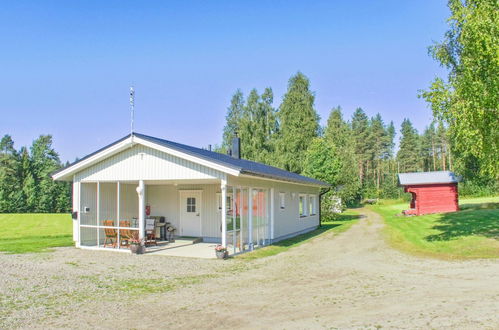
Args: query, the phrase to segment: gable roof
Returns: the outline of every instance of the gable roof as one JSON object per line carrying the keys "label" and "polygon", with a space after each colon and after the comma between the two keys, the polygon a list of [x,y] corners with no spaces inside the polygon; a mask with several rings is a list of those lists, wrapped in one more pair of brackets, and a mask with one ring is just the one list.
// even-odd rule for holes
{"label": "gable roof", "polygon": [[53,173],[52,176],[55,180],[64,172],[66,177],[71,172],[76,172],[82,169],[81,164],[87,162],[93,158],[98,158],[93,163],[101,160],[108,156],[97,157],[102,153],[115,147],[119,153],[119,145],[131,138],[139,144],[141,140],[150,143],[152,147],[159,146],[173,150],[185,155],[192,156],[194,160],[203,161],[204,164],[209,164],[218,165],[217,168],[223,172],[234,175],[246,175],[258,177],[265,179],[272,179],[304,184],[329,187],[328,183],[287,171],[279,168],[248,160],[235,158],[231,156],[166,140],[138,133],[132,133],[100,149],[65,167]]}
{"label": "gable roof", "polygon": [[456,183],[460,180],[453,172],[447,171],[434,171],[430,172],[422,172],[402,173],[398,174],[399,182],[402,185],[409,185],[432,184]]}

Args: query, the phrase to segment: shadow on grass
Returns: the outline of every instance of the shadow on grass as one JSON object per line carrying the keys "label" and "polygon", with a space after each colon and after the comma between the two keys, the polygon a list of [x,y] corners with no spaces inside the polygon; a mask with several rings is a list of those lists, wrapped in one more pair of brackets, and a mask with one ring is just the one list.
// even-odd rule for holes
{"label": "shadow on grass", "polygon": [[473,236],[481,236],[494,239],[499,240],[499,210],[497,202],[496,204],[491,206],[489,205],[471,204],[462,206],[462,211],[450,213],[442,214],[441,217],[432,228],[441,232],[440,234],[432,235],[426,237],[426,241],[448,241],[460,237]]}

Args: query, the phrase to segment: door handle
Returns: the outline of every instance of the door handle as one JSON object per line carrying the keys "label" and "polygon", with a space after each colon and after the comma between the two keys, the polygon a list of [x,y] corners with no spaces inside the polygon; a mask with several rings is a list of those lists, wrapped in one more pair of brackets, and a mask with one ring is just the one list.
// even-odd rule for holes
{"label": "door handle", "polygon": [[197,213],[196,216],[200,216],[200,213]]}

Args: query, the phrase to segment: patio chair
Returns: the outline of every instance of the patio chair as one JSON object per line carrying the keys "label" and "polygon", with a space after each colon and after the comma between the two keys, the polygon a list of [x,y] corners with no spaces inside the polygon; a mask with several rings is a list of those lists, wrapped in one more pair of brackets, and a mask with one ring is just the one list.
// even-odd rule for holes
{"label": "patio chair", "polygon": [[[129,241],[132,237],[132,230],[128,229],[121,229],[119,230],[120,236],[120,247],[128,247],[129,245]],[[122,227],[130,227],[130,221],[128,220],[123,220],[119,222],[121,228]]]}
{"label": "patio chair", "polygon": [[145,245],[153,245],[151,244],[157,245],[156,236],[156,230],[155,225],[156,219],[152,218],[148,218],[147,220],[146,218],[145,228],[145,232],[146,236]]}
{"label": "patio chair", "polygon": [[[117,242],[117,230],[113,228],[104,228],[105,236],[104,245],[104,249],[106,246],[106,244],[111,244],[113,248],[116,248]],[[106,227],[114,227],[114,221],[112,220],[104,220],[103,222],[103,226]]]}

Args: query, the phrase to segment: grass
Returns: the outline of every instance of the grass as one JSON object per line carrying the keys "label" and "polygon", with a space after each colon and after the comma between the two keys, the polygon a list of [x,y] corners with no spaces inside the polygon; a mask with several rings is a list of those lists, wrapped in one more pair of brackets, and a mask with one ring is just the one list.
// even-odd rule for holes
{"label": "grass", "polygon": [[49,250],[54,247],[69,246],[73,245],[72,236],[72,221],[69,214],[0,214],[0,252],[13,253],[43,252]]}
{"label": "grass", "polygon": [[408,208],[408,204],[400,201],[388,201],[369,207],[383,217],[386,223],[385,233],[390,244],[396,248],[409,253],[447,259],[495,258],[499,258],[499,197],[464,199],[460,201],[461,211],[457,212],[406,217],[400,215],[401,211]]}
{"label": "grass", "polygon": [[258,249],[254,251],[242,254],[235,257],[235,258],[240,259],[250,260],[272,256],[288,250],[291,248],[296,247],[308,241],[317,236],[327,232],[333,232],[337,234],[345,231],[351,227],[360,217],[355,210],[350,209],[340,215],[340,216],[336,221],[323,222],[321,227],[313,231],[287,239],[278,242],[272,245]]}

